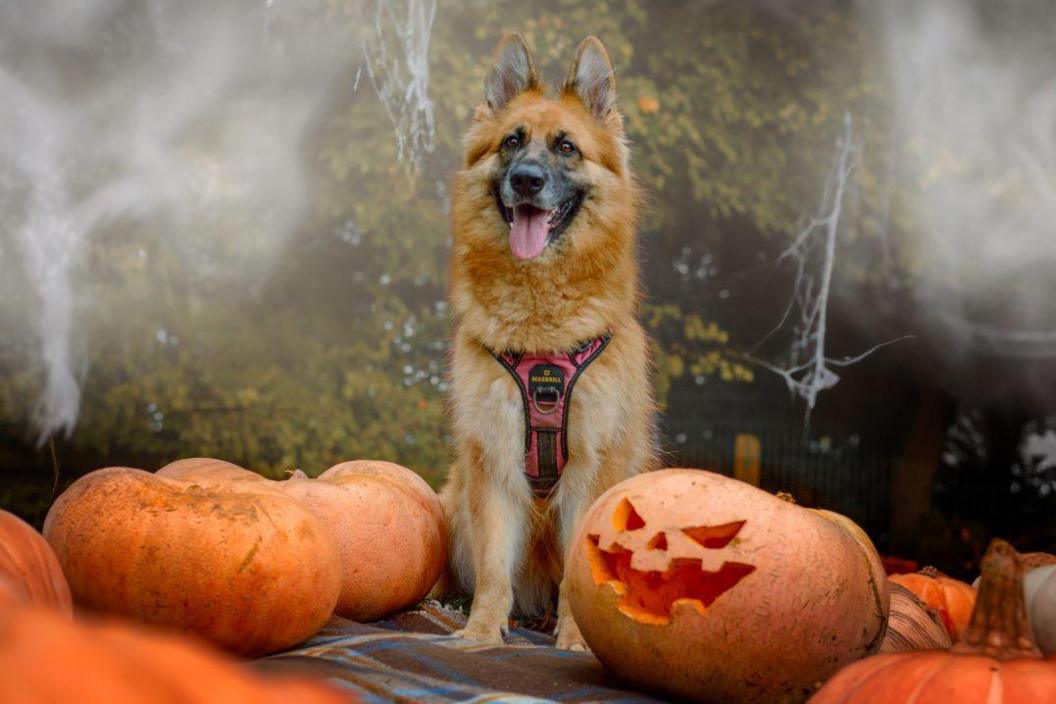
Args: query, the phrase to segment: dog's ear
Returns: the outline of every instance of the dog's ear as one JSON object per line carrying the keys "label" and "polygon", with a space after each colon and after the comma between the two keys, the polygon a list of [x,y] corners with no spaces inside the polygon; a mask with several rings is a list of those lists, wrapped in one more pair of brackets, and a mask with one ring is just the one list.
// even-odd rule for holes
{"label": "dog's ear", "polygon": [[531,52],[522,36],[516,33],[511,33],[504,36],[498,47],[495,63],[485,80],[484,87],[484,97],[486,105],[494,112],[500,111],[516,96],[524,91],[539,88],[540,82],[534,64]]}
{"label": "dog's ear", "polygon": [[606,50],[600,40],[593,36],[589,36],[581,42],[563,87],[563,93],[577,96],[590,111],[598,118],[604,120],[616,109],[615,78],[610,60]]}

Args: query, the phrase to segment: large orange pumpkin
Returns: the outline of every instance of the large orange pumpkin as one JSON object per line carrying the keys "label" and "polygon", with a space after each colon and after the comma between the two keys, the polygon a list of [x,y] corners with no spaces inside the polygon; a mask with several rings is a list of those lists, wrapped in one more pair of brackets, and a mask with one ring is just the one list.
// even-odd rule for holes
{"label": "large orange pumpkin", "polygon": [[902,585],[914,593],[928,606],[937,610],[952,640],[956,642],[969,623],[976,598],[976,590],[969,584],[949,577],[929,566],[916,573],[893,575],[887,579],[892,582]]}
{"label": "large orange pumpkin", "polygon": [[909,704],[913,702],[932,704],[1037,704],[1056,701],[1056,662],[1044,660],[1031,637],[1023,593],[1023,564],[1013,548],[1004,541],[994,539],[983,561],[983,578],[971,620],[961,640],[948,652],[935,651],[877,655],[851,665],[832,678],[811,700],[811,704]]}
{"label": "large orange pumpkin", "polygon": [[635,476],[609,489],[587,512],[569,550],[567,573],[569,603],[578,626],[595,654],[613,673],[643,687],[687,699],[722,703],[805,700],[819,683],[850,662],[876,651],[882,642],[888,611],[888,592],[879,559],[842,521],[792,504],[745,483],[713,473],[689,469],[669,469]]}
{"label": "large orange pumpkin", "polygon": [[51,704],[78,704],[86,702],[157,704],[176,702],[191,704],[279,704],[290,701],[300,704],[348,704],[356,699],[315,681],[289,677],[266,677],[256,674],[203,647],[180,638],[147,632],[118,622],[74,623],[43,609],[15,608],[0,610],[0,702],[47,702]]}
{"label": "large orange pumpkin", "polygon": [[334,540],[319,519],[298,502],[272,492],[235,492],[203,487],[130,468],[106,468],[79,478],[54,504],[45,521],[44,534],[55,551],[78,605],[194,633],[242,655],[257,655],[284,649],[314,634],[330,618],[340,590],[340,556]]}
{"label": "large orange pumpkin", "polygon": [[357,621],[372,621],[414,605],[424,598],[441,573],[446,559],[446,526],[438,496],[416,473],[393,463],[365,460],[340,463],[312,480],[299,470],[283,481],[268,480],[255,473],[219,460],[197,458],[174,462],[158,471],[159,475],[232,490],[260,491],[266,488],[298,500],[319,517],[332,533],[340,549],[343,569],[342,586],[336,609],[338,615]]}
{"label": "large orange pumpkin", "polygon": [[53,608],[68,616],[72,614],[72,601],[69,587],[51,547],[36,530],[13,514],[0,509],[0,586],[4,586],[4,596],[0,596],[0,602],[15,599]]}

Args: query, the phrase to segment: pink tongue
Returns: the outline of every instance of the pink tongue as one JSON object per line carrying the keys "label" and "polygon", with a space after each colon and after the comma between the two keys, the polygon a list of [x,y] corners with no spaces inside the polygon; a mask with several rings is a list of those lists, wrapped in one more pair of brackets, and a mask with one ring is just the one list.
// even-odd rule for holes
{"label": "pink tongue", "polygon": [[513,221],[510,233],[510,245],[512,253],[519,259],[528,260],[538,257],[543,251],[546,245],[549,230],[548,225],[548,213],[543,210],[520,207],[513,210]]}

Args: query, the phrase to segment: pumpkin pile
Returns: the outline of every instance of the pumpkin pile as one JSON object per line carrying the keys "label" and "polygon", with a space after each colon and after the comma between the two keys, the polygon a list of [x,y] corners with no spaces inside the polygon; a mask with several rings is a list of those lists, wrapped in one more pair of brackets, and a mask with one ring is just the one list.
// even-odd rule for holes
{"label": "pumpkin pile", "polygon": [[311,637],[335,613],[360,620],[372,620],[414,604],[427,593],[443,566],[446,538],[438,497],[416,474],[395,464],[364,461],[339,464],[313,480],[298,472],[287,481],[270,481],[230,463],[206,458],[175,462],[154,474],[136,469],[116,467],[95,471],[78,479],[51,507],[43,529],[69,582],[75,602],[92,610],[195,634],[236,653],[252,657],[284,649]]}
{"label": "pumpkin pile", "polygon": [[[114,620],[74,623],[69,587],[47,542],[33,528],[14,515],[0,509],[0,702],[51,702],[55,703],[132,701],[145,703],[182,701],[194,704],[302,702],[306,704],[352,703],[356,699],[310,679],[256,675],[203,646],[185,639],[148,632]],[[56,676],[56,666],[61,667],[61,675]]]}
{"label": "pumpkin pile", "polygon": [[1037,704],[1056,701],[1056,663],[1044,659],[1031,634],[1023,590],[1024,561],[1007,542],[995,538],[982,562],[982,576],[977,599],[970,621],[959,642],[948,652],[932,651],[877,655],[847,667],[829,681],[811,700],[811,704],[863,704],[875,702],[894,704],[925,702],[932,704]]}
{"label": "pumpkin pile", "polygon": [[570,548],[566,574],[570,607],[588,645],[612,672],[646,689],[688,699],[721,702],[803,701],[823,682],[843,666],[880,650],[888,617],[889,598],[881,562],[865,533],[845,517],[800,507],[740,481],[702,470],[668,469],[632,477],[611,488],[589,509]]}
{"label": "pumpkin pile", "polygon": [[361,623],[376,620],[420,602],[438,579],[446,561],[446,526],[437,494],[417,474],[399,465],[382,461],[362,460],[339,463],[312,480],[298,469],[287,480],[273,481],[231,463],[201,458],[177,461],[158,470],[157,475],[215,489],[241,493],[276,492],[303,505],[326,525],[338,548],[342,576],[335,614]]}

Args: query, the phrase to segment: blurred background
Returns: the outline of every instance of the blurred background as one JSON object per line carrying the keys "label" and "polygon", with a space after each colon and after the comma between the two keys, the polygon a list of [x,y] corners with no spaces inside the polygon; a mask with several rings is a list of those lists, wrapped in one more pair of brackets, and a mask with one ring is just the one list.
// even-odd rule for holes
{"label": "blurred background", "polygon": [[655,342],[665,463],[714,469],[840,512],[863,524],[883,552],[970,574],[991,535],[1004,536],[1024,550],[1053,549],[1056,537],[1056,98],[1056,11],[1048,0],[763,0],[743,1],[241,0],[41,1],[0,5],[0,453],[0,506],[40,523],[55,494],[82,473],[111,464],[153,469],[178,457],[214,455],[278,478],[296,467],[314,475],[342,459],[372,457],[400,462],[439,486],[450,454],[443,405],[449,315],[445,303],[451,175],[461,164],[460,144],[501,32],[523,32],[550,81],[561,79],[582,36],[596,33],[611,52],[637,173],[650,195],[640,241],[647,299],[641,315]]}

